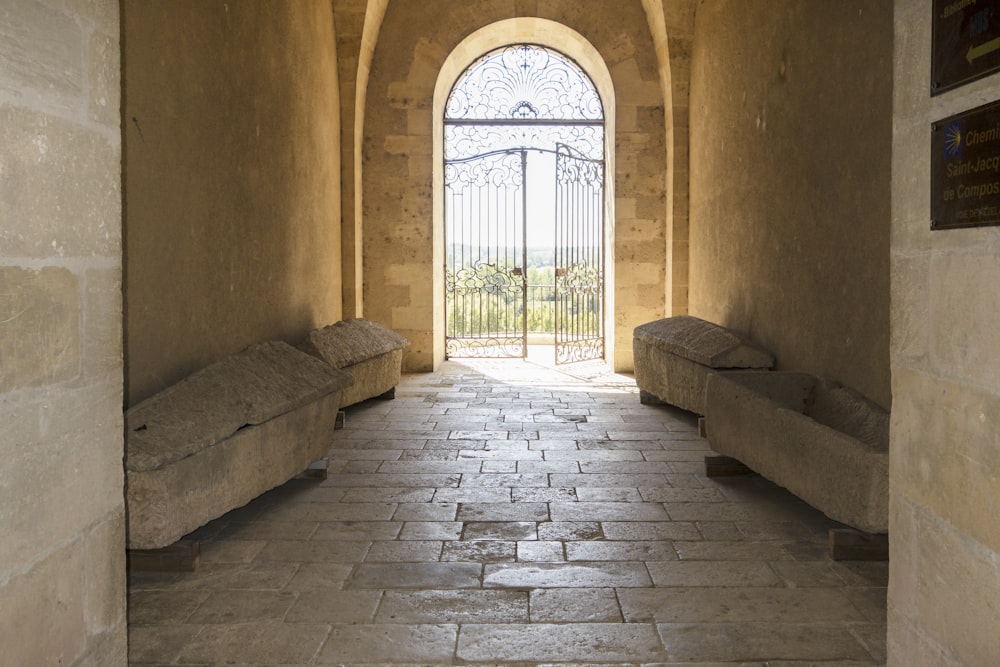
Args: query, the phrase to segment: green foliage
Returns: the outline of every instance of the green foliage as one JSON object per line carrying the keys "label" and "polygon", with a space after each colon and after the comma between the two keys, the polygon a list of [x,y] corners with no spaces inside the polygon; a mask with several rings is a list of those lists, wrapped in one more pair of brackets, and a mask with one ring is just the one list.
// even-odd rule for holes
{"label": "green foliage", "polygon": [[555,269],[552,265],[539,267],[529,265],[527,272],[528,286],[544,286],[551,289],[555,283]]}
{"label": "green foliage", "polygon": [[[495,267],[491,270],[464,269],[458,279],[449,268],[447,272],[447,336],[452,337],[520,336],[526,323],[528,333],[556,333],[555,268],[550,266],[529,266],[526,271],[527,285],[527,311],[523,302],[521,277],[510,275],[510,267]],[[561,306],[562,325],[566,331],[595,333],[600,330],[600,301],[595,294],[577,293],[564,300]]]}
{"label": "green foliage", "polygon": [[554,250],[550,248],[537,249],[529,248],[526,253],[526,265],[529,270],[532,268],[551,267],[554,265]]}

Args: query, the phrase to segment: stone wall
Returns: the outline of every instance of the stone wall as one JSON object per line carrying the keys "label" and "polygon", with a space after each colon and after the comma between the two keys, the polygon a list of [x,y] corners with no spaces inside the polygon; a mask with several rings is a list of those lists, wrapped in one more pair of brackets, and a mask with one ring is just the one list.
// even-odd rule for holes
{"label": "stone wall", "polygon": [[582,4],[575,0],[546,2],[481,0],[459,3],[435,0],[422,3],[390,3],[385,15],[367,86],[363,175],[365,315],[401,333],[412,342],[403,361],[406,370],[429,370],[442,359],[444,350],[443,279],[433,257],[442,255],[440,221],[435,222],[433,208],[433,127],[438,120],[432,113],[435,85],[444,60],[465,37],[488,24],[515,17],[535,17],[558,22],[583,35],[605,59],[614,87],[616,113],[614,179],[614,267],[609,267],[612,283],[614,365],[620,370],[631,370],[631,343],[633,326],[663,316],[666,285],[664,102],[655,49],[641,1]]}
{"label": "stone wall", "polygon": [[1000,98],[1000,76],[996,75],[930,98],[931,11],[929,3],[919,0],[895,1],[895,95],[892,201],[892,382],[893,402],[890,457],[890,541],[892,566],[889,591],[889,664],[900,667],[996,664],[1000,651],[1000,492],[1000,294],[1000,227],[930,231],[931,123]]}
{"label": "stone wall", "polygon": [[20,0],[3,6],[0,23],[0,601],[0,663],[12,665],[126,665],[122,415],[120,136],[119,109],[119,13],[117,0],[82,2]]}
{"label": "stone wall", "polygon": [[220,0],[180,0],[169,2],[127,0],[123,3],[125,119],[126,356],[129,403],[134,403],[219,358],[255,342],[272,339],[298,342],[312,328],[341,319],[340,172],[339,100],[333,10],[330,0],[283,2],[224,2]]}
{"label": "stone wall", "polygon": [[743,0],[707,0],[697,6],[692,62],[691,97],[690,313],[732,328],[775,352],[778,368],[829,375],[856,389],[884,407],[890,407],[889,336],[889,249],[892,61],[892,4],[867,0],[751,2]]}

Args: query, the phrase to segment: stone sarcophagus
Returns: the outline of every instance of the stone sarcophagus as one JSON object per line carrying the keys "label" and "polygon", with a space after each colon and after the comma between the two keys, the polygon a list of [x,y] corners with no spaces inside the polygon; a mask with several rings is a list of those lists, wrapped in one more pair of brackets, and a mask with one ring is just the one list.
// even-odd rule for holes
{"label": "stone sarcophagus", "polygon": [[353,385],[344,391],[341,407],[345,407],[370,398],[382,396],[390,397],[400,379],[403,350],[410,342],[381,324],[359,318],[354,318],[338,322],[311,332],[306,340],[300,345],[301,349],[349,375],[353,381]]}
{"label": "stone sarcophagus", "polygon": [[327,454],[331,444],[342,391],[352,383],[349,376],[282,342],[257,344],[214,363],[129,409],[126,414],[126,502],[128,519],[127,540],[131,549],[152,549],[167,546],[193,530],[285,482]]}
{"label": "stone sarcophagus", "polygon": [[662,401],[701,415],[705,414],[704,401],[707,376],[716,370],[733,369],[771,369],[774,365],[774,357],[770,352],[723,327],[692,316],[676,316],[650,322],[635,328],[633,340],[634,370],[637,385],[641,391]]}

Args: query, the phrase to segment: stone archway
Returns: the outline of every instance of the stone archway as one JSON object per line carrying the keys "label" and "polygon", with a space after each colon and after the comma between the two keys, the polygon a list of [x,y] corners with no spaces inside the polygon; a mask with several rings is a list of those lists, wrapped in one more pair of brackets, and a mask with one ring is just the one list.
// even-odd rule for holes
{"label": "stone archway", "polygon": [[615,153],[608,167],[615,188],[607,198],[614,203],[613,236],[608,246],[615,267],[608,295],[608,317],[613,320],[615,335],[609,342],[609,359],[618,370],[631,371],[632,328],[666,313],[666,150],[664,104],[657,53],[644,6],[640,0],[628,0],[614,5],[598,3],[581,13],[578,3],[560,0],[545,4],[544,17],[511,17],[514,11],[508,4],[483,1],[464,3],[433,2],[418,9],[406,3],[390,3],[383,20],[366,91],[363,156],[364,274],[365,316],[388,325],[412,341],[402,363],[407,371],[431,370],[444,359],[444,305],[443,286],[444,265],[440,201],[434,197],[434,182],[440,182],[440,161],[434,157],[441,147],[440,108],[448,87],[465,65],[492,46],[521,41],[535,41],[563,51],[593,75],[607,103],[608,134]]}
{"label": "stone archway", "polygon": [[[468,37],[453,50],[442,67],[435,89],[433,110],[435,130],[434,153],[434,218],[435,238],[442,238],[445,221],[443,198],[444,182],[442,150],[445,144],[443,133],[446,102],[454,84],[469,64],[484,54],[512,44],[534,44],[550,49],[574,61],[574,66],[578,65],[595,89],[604,110],[602,128],[604,143],[602,168],[610,177],[603,179],[606,192],[603,215],[604,251],[601,261],[607,281],[601,285],[602,299],[608,300],[602,313],[600,357],[613,359],[614,324],[613,311],[613,276],[614,200],[614,122],[615,116],[614,89],[607,66],[597,50],[580,34],[558,23],[539,19],[512,19],[485,26]],[[444,274],[434,273],[434,299],[444,299],[445,291]],[[444,319],[434,322],[435,338],[445,338]],[[465,56],[469,53],[475,53],[471,59]]]}

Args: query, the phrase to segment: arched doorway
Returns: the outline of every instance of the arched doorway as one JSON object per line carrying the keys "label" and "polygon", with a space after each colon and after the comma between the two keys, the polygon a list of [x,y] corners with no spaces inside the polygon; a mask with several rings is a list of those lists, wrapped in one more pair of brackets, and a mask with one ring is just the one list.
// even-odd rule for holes
{"label": "arched doorway", "polygon": [[538,44],[518,43],[492,50],[475,59],[454,82],[444,109],[444,178],[446,351],[448,356],[526,357],[530,341],[553,344],[556,363],[605,358],[605,115],[598,90],[583,69],[563,53]]}

